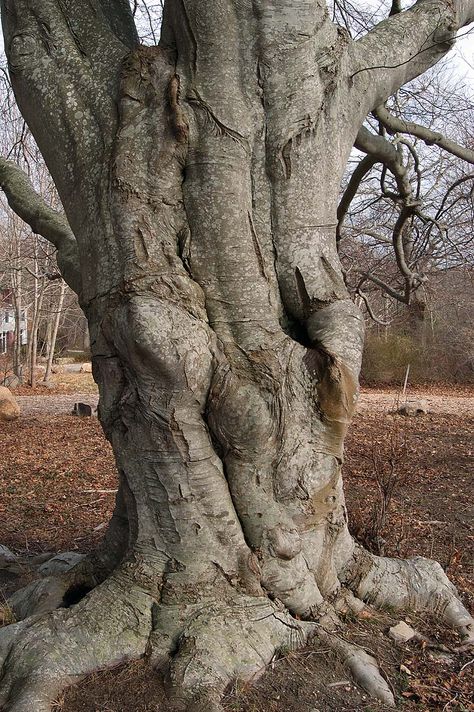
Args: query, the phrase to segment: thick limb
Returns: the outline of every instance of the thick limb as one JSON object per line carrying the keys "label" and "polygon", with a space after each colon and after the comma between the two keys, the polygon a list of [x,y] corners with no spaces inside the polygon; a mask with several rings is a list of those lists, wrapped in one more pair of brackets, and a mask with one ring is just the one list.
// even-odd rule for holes
{"label": "thick limb", "polygon": [[353,61],[352,68],[352,79],[357,90],[363,89],[365,93],[362,108],[364,115],[384,101],[404,84],[424,72],[441,59],[451,48],[458,30],[474,21],[474,4],[472,0],[419,0],[406,11],[395,14],[379,24],[351,47]]}

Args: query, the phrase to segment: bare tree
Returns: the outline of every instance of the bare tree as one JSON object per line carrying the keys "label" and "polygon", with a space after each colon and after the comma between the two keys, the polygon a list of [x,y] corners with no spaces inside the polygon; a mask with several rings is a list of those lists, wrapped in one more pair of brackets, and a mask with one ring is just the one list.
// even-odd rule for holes
{"label": "bare tree", "polygon": [[[353,292],[361,298],[371,317],[377,319],[370,294],[379,289],[391,299],[405,305],[415,324],[422,323],[425,310],[425,292],[431,276],[436,275],[442,267],[449,269],[460,264],[472,264],[472,223],[474,204],[472,197],[474,153],[469,144],[472,140],[468,128],[472,123],[474,104],[465,87],[452,77],[447,65],[410,83],[382,106],[377,107],[359,132],[355,144],[359,152],[346,183],[338,209],[338,236],[340,255],[349,277],[348,284]],[[448,129],[451,139],[443,134]],[[359,250],[354,241],[364,248]]]}
{"label": "bare tree", "polygon": [[[383,104],[401,86],[436,63],[451,48],[456,31],[474,20],[473,0],[420,0],[407,11],[397,12],[355,41],[333,24],[323,0],[257,0],[253,2],[165,2],[159,47],[139,46],[131,5],[125,1],[3,0],[5,44],[16,98],[53,177],[68,219],[41,205],[37,194],[10,165],[3,186],[13,208],[57,246],[63,275],[78,291],[89,322],[94,372],[100,388],[100,419],[114,450],[120,481],[115,512],[101,548],[77,568],[27,589],[30,616],[0,632],[3,663],[0,703],[7,712],[46,711],[60,688],[90,671],[148,654],[157,665],[169,664],[170,708],[217,712],[224,689],[236,677],[249,678],[281,648],[303,644],[309,637],[337,649],[366,690],[391,705],[394,697],[372,657],[337,635],[337,604],[362,599],[378,606],[433,612],[472,642],[474,622],[438,564],[423,558],[401,561],[375,556],[356,544],[348,532],[341,476],[344,437],[355,405],[363,338],[363,318],[347,293],[336,249],[336,217],[339,187],[350,152],[367,114]],[[91,592],[72,608],[34,615],[62,605],[69,589]]]}

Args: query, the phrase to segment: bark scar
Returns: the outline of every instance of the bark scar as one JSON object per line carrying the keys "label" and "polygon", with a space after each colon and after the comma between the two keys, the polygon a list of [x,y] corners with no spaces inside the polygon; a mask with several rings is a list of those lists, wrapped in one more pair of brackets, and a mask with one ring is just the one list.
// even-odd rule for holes
{"label": "bark scar", "polygon": [[168,86],[168,96],[169,106],[171,110],[171,122],[174,134],[179,144],[180,143],[185,143],[187,140],[189,132],[189,126],[185,116],[185,114],[180,104],[180,76],[176,73],[171,76]]}

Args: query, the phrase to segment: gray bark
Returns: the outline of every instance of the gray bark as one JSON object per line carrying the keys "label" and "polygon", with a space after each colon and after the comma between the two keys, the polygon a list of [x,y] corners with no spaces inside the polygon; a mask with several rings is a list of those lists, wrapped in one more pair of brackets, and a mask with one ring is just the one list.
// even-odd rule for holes
{"label": "gray bark", "polygon": [[[299,644],[317,631],[311,620],[330,627],[337,618],[333,603],[354,591],[363,598],[405,606],[412,600],[429,609],[434,588],[439,614],[468,634],[472,622],[445,578],[430,564],[411,562],[400,578],[389,560],[374,558],[356,546],[348,531],[341,474],[344,438],[356,402],[363,337],[363,319],[347,293],[336,251],[337,193],[347,158],[366,113],[402,83],[434,63],[441,52],[439,44],[418,56],[420,38],[451,38],[454,24],[466,23],[471,3],[460,3],[456,20],[451,3],[429,0],[393,17],[355,45],[331,23],[321,0],[166,2],[160,48],[138,47],[126,2],[3,1],[3,18],[12,79],[17,99],[52,172],[77,243],[82,279],[82,304],[89,318],[94,374],[100,389],[100,419],[114,450],[121,482],[115,512],[104,545],[95,558],[105,582],[71,611],[70,632],[78,623],[95,631],[101,612],[107,643],[66,661],[57,653],[75,637],[71,631],[40,664],[43,680],[69,679],[120,657],[119,633],[110,634],[114,622],[122,632],[122,617],[108,615],[101,592],[118,586],[117,601],[138,611],[132,642],[125,640],[123,656],[149,654],[161,662],[177,649],[170,668],[171,698],[176,708],[218,709],[220,695],[233,676],[248,677],[282,645]],[[19,703],[12,698],[11,659],[15,659],[24,680],[34,671],[14,644],[2,685],[6,709],[22,712],[36,693],[37,709],[47,709],[52,694],[48,687],[27,685]],[[337,648],[369,690],[389,703],[394,699],[372,663],[338,641]],[[41,619],[17,635],[38,649],[43,623]],[[395,68],[371,69],[388,61],[381,45],[389,40]],[[407,51],[397,45],[402,31],[407,37]],[[54,619],[59,624],[68,618],[60,611]]]}

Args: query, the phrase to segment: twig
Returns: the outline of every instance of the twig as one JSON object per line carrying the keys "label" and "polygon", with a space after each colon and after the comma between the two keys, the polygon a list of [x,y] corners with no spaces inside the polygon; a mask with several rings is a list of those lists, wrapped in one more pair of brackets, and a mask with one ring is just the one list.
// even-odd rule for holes
{"label": "twig", "polygon": [[79,492],[84,493],[91,493],[108,494],[117,493],[118,489],[85,489],[87,490],[82,490]]}
{"label": "twig", "polygon": [[467,668],[470,665],[474,663],[474,658],[464,664],[460,669],[459,672],[460,675],[466,667]]}

